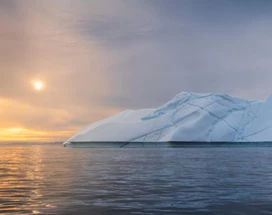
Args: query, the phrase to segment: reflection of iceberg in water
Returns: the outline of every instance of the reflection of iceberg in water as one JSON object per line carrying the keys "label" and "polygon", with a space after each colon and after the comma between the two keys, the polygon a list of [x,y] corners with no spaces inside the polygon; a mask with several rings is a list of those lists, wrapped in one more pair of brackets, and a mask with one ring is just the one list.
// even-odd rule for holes
{"label": "reflection of iceberg in water", "polygon": [[156,145],[157,146],[170,144],[169,142],[181,141],[190,142],[264,142],[272,140],[272,95],[266,101],[249,101],[223,94],[201,94],[182,92],[162,106],[156,109],[128,110],[95,123],[88,125],[63,144],[69,146],[73,145],[83,146],[87,143],[97,146],[117,146],[115,147],[127,146],[133,143],[148,145],[147,143]]}

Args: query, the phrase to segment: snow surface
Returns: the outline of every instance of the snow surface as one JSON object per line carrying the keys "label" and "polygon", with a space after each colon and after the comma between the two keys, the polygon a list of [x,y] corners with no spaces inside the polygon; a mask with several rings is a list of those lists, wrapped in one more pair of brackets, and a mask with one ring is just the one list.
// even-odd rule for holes
{"label": "snow surface", "polygon": [[77,142],[123,141],[128,142],[157,142],[180,141],[223,142],[241,142],[272,141],[272,96],[268,97],[265,101],[250,101],[235,97],[223,94],[202,94],[182,92],[165,104],[156,109],[128,110],[98,122],[88,125],[64,143]]}

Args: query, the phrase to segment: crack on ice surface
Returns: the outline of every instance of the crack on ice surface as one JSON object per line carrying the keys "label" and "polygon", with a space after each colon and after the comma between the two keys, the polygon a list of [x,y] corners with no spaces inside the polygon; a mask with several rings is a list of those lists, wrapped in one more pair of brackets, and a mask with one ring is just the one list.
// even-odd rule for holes
{"label": "crack on ice surface", "polygon": [[[192,104],[190,105],[198,107],[204,111],[206,111],[208,114],[216,119],[217,119],[216,123],[212,125],[211,130],[214,130],[217,123],[222,121],[223,122],[232,129],[236,132],[236,134],[238,133],[239,135],[239,130],[236,128],[232,126],[225,120],[229,115],[235,111],[237,110],[232,111],[234,110],[229,110],[227,115],[226,113],[226,115],[222,117],[218,117],[218,116],[214,114],[210,111],[206,109],[204,108],[206,107],[202,107],[197,105]],[[213,103],[212,102],[209,106],[213,104],[215,103]],[[208,133],[209,135],[209,130]],[[216,103],[218,102],[214,102]]]}
{"label": "crack on ice surface", "polygon": [[[89,125],[72,137],[66,142],[108,141],[126,141],[130,142],[137,141],[149,142],[152,141],[157,142],[164,141],[189,141],[193,139],[201,141],[228,141],[232,142],[239,141],[256,141],[256,136],[258,133],[258,141],[272,141],[272,134],[261,135],[261,133],[272,127],[272,116],[269,111],[271,106],[272,97],[264,101],[249,101],[224,94],[217,94],[213,93],[207,94],[201,94],[182,92],[165,104],[155,109],[145,109],[137,111],[126,111],[101,121]],[[271,120],[266,120],[270,116]],[[265,119],[265,124],[262,123]]]}
{"label": "crack on ice surface", "polygon": [[[243,114],[241,118],[237,127],[237,131],[235,135],[232,140],[233,141],[234,141],[240,137],[242,139],[243,139],[240,132],[238,131],[242,129],[240,129],[242,123],[244,119],[245,113],[246,115],[246,110],[248,109],[249,103],[247,103],[246,107],[244,109]],[[239,135],[238,137],[236,136]]]}
{"label": "crack on ice surface", "polygon": [[[173,120],[172,120],[173,124],[172,125],[168,125],[164,127],[157,130],[153,131],[150,132],[135,138],[134,138],[129,141],[135,141],[133,140],[139,139],[145,136],[147,136],[155,132],[157,132],[161,130],[163,130],[170,127],[177,126],[175,125],[186,119],[194,115],[200,111],[201,109],[200,107],[199,109],[193,112],[192,113],[185,116],[180,119],[181,120],[176,121],[176,123],[173,122]],[[212,105],[216,103],[217,102],[212,102],[214,103],[211,103],[205,106],[204,108]],[[188,104],[192,106],[194,105]]]}
{"label": "crack on ice surface", "polygon": [[[176,124],[177,124],[182,121],[188,118],[197,113],[202,109],[200,107],[199,109],[193,112],[192,113],[185,116],[180,119],[181,120],[176,121],[175,125]],[[214,103],[211,103],[203,107],[204,108],[208,107],[216,103],[217,102],[212,102]],[[194,105],[188,104],[192,106]],[[181,109],[178,110],[178,111],[179,112]]]}
{"label": "crack on ice surface", "polygon": [[158,108],[151,114],[147,116],[140,118],[143,120],[148,120],[156,118],[172,110],[172,111],[178,106],[180,106],[187,103],[189,101],[193,99],[191,93],[188,93],[188,97],[184,99],[183,98],[179,100],[177,99],[179,96],[180,95],[175,96],[171,101],[162,106]]}
{"label": "crack on ice surface", "polygon": [[[177,107],[183,108],[181,107],[186,104],[187,104],[191,101],[198,99],[201,99],[209,97],[215,94],[213,94],[213,93],[205,95],[200,96],[192,93],[185,93],[181,93],[181,95],[179,94],[176,96],[169,102],[162,106],[158,108],[151,114],[145,117],[140,118],[143,120],[148,120],[156,118],[171,111],[176,111],[178,110]],[[187,95],[189,96],[186,98],[184,98],[184,95],[188,94]],[[178,98],[180,97],[183,96],[182,99],[179,100]]]}
{"label": "crack on ice surface", "polygon": [[[253,136],[262,132],[268,129],[272,128],[272,124],[271,126],[268,126],[258,131],[253,133],[246,136],[244,137],[246,138],[252,136]],[[272,142],[272,139],[271,140]]]}

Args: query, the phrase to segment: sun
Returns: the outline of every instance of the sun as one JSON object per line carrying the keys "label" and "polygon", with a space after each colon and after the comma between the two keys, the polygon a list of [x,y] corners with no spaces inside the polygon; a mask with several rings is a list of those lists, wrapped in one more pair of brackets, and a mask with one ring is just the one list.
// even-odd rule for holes
{"label": "sun", "polygon": [[44,89],[44,83],[42,81],[38,80],[32,82],[33,86],[33,87],[36,91],[40,91]]}

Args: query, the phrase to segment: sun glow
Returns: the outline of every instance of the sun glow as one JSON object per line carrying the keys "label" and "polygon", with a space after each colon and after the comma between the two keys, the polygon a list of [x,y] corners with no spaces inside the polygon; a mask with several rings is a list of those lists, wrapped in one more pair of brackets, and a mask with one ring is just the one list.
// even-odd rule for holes
{"label": "sun glow", "polygon": [[22,127],[2,128],[0,126],[0,143],[3,142],[46,142],[63,141],[73,134],[74,131],[70,130],[66,131],[44,131],[29,129]]}
{"label": "sun glow", "polygon": [[45,87],[43,82],[39,80],[34,81],[32,82],[33,86],[36,91],[40,91],[44,89],[44,87]]}

